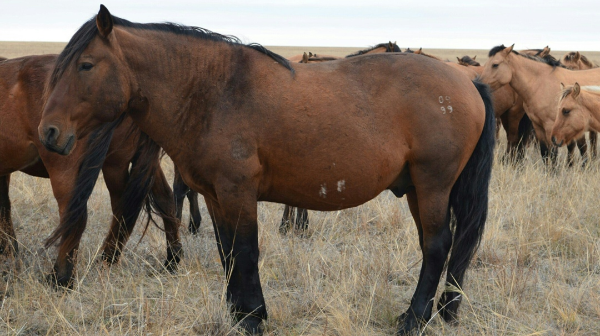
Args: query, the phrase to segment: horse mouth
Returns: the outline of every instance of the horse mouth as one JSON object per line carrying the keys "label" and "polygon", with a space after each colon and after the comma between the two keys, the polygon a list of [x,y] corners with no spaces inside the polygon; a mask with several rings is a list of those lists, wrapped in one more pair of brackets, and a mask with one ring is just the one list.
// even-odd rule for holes
{"label": "horse mouth", "polygon": [[57,146],[52,144],[44,143],[44,145],[46,149],[52,152],[65,156],[69,154],[72,150],[74,146],[75,142],[75,136],[71,135],[68,139],[66,144],[64,146],[60,147]]}

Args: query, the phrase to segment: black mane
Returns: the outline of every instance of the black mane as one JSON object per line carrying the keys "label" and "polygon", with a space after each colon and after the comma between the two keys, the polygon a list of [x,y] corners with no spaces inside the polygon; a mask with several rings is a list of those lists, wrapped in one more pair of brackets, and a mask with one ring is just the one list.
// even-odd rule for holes
{"label": "black mane", "polygon": [[[512,49],[512,53],[526,58],[532,60],[539,62],[544,63],[553,67],[560,67],[565,68],[565,66],[558,60],[556,58],[549,54],[543,57],[537,56],[544,50],[536,49],[530,49],[537,52],[536,56],[532,55],[524,54],[518,52]],[[494,55],[507,48],[503,45],[495,47],[491,49],[488,55],[489,58],[493,57]]]}
{"label": "black mane", "polygon": [[345,56],[346,58],[353,57],[365,54],[373,50],[381,47],[385,47],[386,48],[386,52],[401,52],[400,48],[394,42],[392,45],[392,50],[389,49],[389,43],[381,43],[367,49],[358,51],[352,54]]}
{"label": "black mane", "polygon": [[[231,44],[247,47],[262,52],[293,73],[294,71],[287,59],[269,50],[257,43],[243,44],[240,39],[234,36],[219,34],[203,28],[192,26],[186,26],[170,22],[160,23],[135,23],[112,15],[113,25],[118,26],[137,29],[172,33],[177,35],[192,36],[201,39],[213,41],[220,41]],[[95,16],[83,24],[73,36],[63,51],[59,55],[50,80],[50,88],[53,88],[68,66],[74,59],[78,58],[85,49],[98,33]]]}

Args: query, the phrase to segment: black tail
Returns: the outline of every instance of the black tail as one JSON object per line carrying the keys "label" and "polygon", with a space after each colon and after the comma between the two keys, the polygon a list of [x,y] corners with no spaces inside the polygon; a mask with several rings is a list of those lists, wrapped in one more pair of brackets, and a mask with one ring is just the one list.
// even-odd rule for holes
{"label": "black tail", "polygon": [[[461,288],[465,272],[473,256],[479,245],[483,232],[488,210],[488,193],[493,161],[495,141],[495,118],[491,94],[487,85],[474,81],[475,86],[479,92],[485,105],[485,122],[481,136],[471,156],[452,189],[449,202],[449,209],[452,214],[451,224],[454,230],[454,235],[450,258],[448,263],[447,280],[447,286]],[[449,287],[443,294],[438,305],[442,316],[447,321],[455,320],[460,302],[460,294]]]}

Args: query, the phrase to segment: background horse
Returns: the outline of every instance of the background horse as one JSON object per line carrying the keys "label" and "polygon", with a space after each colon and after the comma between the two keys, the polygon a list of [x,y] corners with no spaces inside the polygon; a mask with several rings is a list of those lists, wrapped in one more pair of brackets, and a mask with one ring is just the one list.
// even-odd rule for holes
{"label": "background horse", "polygon": [[[461,288],[464,274],[480,241],[487,215],[488,191],[494,148],[494,113],[487,86],[472,81],[460,72],[430,58],[400,53],[371,55],[315,64],[290,64],[283,58],[256,44],[244,45],[236,38],[220,35],[201,28],[168,24],[137,24],[112,16],[103,5],[99,13],[76,32],[59,58],[50,82],[48,99],[39,128],[45,146],[64,155],[69,155],[68,143],[127,115],[157,144],[149,146],[158,152],[161,146],[178,167],[184,181],[193,189],[203,194],[212,218],[222,263],[228,279],[227,298],[240,325],[249,332],[260,333],[260,324],[267,314],[258,271],[259,249],[257,217],[257,201],[269,201],[324,211],[333,211],[363,204],[388,188],[399,197],[406,194],[418,230],[423,259],[419,282],[408,310],[402,315],[399,334],[410,333],[431,317],[434,297],[449,254],[446,280],[450,286]],[[443,292],[438,305],[444,318],[450,321],[456,318],[460,295],[450,289]],[[104,104],[88,104],[88,100]]]}
{"label": "background horse", "polygon": [[[578,52],[570,52],[564,55],[560,62],[567,68],[571,70],[586,70],[596,68],[599,66],[590,61],[586,56],[581,54],[577,51]],[[593,130],[589,131],[590,144],[591,158],[596,160],[597,156],[597,152],[598,132]],[[585,136],[581,139],[585,140]]]}
{"label": "background horse", "polygon": [[588,130],[600,131],[600,86],[580,86],[577,82],[573,85],[564,87],[560,95],[556,118],[552,131],[552,143],[559,147],[565,143],[569,143],[574,139],[580,138]]}
{"label": "background horse", "polygon": [[[507,136],[507,148],[506,157],[513,162],[518,162],[523,158],[525,150],[532,136],[532,126],[530,121],[525,112],[522,99],[518,95],[509,85],[505,85],[492,92],[496,118],[505,129]],[[468,56],[464,56],[458,59],[458,64],[476,72],[476,76],[481,76],[483,69],[478,62]],[[524,52],[534,54],[538,51],[524,51]],[[497,126],[497,138],[499,129]]]}
{"label": "background horse", "polygon": [[[489,84],[493,89],[509,83],[524,101],[524,106],[533,125],[540,147],[542,157],[556,163],[556,147],[550,145],[550,135],[556,115],[555,111],[560,91],[560,83],[573,83],[577,81],[592,85],[599,82],[600,69],[573,71],[567,69],[557,60],[548,56],[543,58],[532,56],[514,51],[512,46],[506,47],[502,45],[491,49],[489,55],[490,59],[485,65],[480,79]],[[583,158],[587,147],[582,144],[580,150]],[[575,144],[569,144],[571,154]],[[572,153],[568,162],[572,163]]]}
{"label": "background horse", "polygon": [[[60,224],[47,243],[60,240],[53,276],[60,285],[67,285],[71,282],[77,249],[87,221],[87,202],[89,195],[76,187],[77,182],[90,175],[80,166],[87,147],[88,139],[84,138],[78,141],[70,158],[47,151],[40,142],[37,127],[41,118],[44,88],[58,55],[44,55],[11,59],[0,63],[0,214],[3,235],[0,250],[17,252],[18,247],[12,221],[9,194],[10,173],[20,171],[34,176],[50,178],[53,192],[59,207]],[[106,159],[101,166],[107,188],[110,194],[113,217],[110,229],[103,246],[103,259],[110,263],[116,262],[134,226],[146,195],[144,190],[136,190],[139,186],[132,184],[132,179],[146,178],[138,160],[140,153],[136,151],[140,137],[140,131],[133,126],[130,119],[125,119],[124,123],[116,129]],[[154,175],[150,176],[155,182],[152,186],[154,198],[163,210],[161,214],[164,221],[169,255],[166,265],[171,268],[175,267],[181,252],[178,230],[178,223],[170,214],[174,212],[171,191],[161,170],[157,169]],[[68,215],[74,211],[78,211],[76,215]]]}

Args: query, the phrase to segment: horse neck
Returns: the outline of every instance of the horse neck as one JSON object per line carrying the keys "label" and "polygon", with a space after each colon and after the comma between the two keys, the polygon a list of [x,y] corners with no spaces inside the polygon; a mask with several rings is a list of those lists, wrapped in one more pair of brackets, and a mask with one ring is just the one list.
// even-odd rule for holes
{"label": "horse neck", "polygon": [[205,40],[193,37],[160,32],[146,33],[143,37],[132,34],[118,35],[119,45],[127,45],[122,50],[124,58],[133,75],[135,84],[131,91],[137,92],[147,99],[149,104],[148,111],[136,112],[131,113],[131,117],[140,128],[171,155],[179,152],[176,144],[178,137],[172,134],[182,134],[183,130],[195,129],[198,135],[202,135],[202,120],[208,120],[211,107],[217,105],[231,79],[236,76],[236,66],[233,61],[241,59],[249,62],[245,54],[247,48],[231,45],[225,42]]}
{"label": "horse neck", "polygon": [[590,115],[590,127],[596,131],[600,131],[600,93],[587,91],[583,89],[581,91],[581,98],[580,102]]}
{"label": "horse neck", "polygon": [[525,58],[511,53],[509,63],[512,73],[512,78],[509,85],[522,97],[525,102],[529,105],[540,99],[547,100],[547,97],[543,97],[537,91],[547,85],[547,75],[551,74],[553,71],[558,70],[546,64]]}

